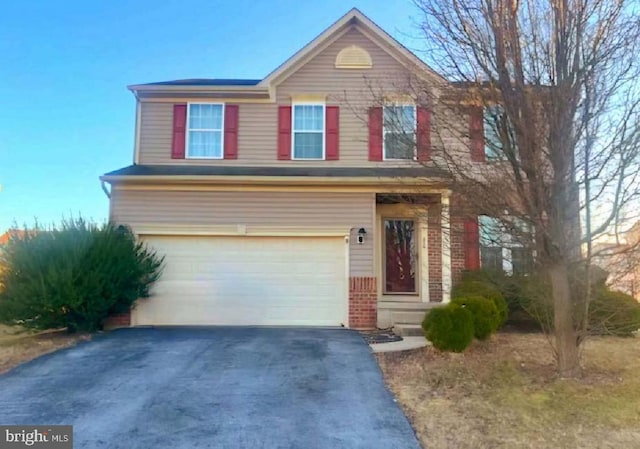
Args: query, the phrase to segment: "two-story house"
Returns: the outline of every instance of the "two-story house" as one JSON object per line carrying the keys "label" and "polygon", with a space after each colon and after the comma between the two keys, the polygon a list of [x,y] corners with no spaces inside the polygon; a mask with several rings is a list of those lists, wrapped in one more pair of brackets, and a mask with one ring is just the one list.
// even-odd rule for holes
{"label": "two-story house", "polygon": [[[262,80],[192,79],[129,86],[136,99],[135,164],[103,175],[102,182],[110,184],[110,220],[128,226],[152,248],[165,257],[165,268],[151,298],[140,301],[130,315],[130,325],[312,325],[360,328],[417,325],[430,305],[448,301],[453,280],[466,268],[478,268],[480,257],[477,220],[465,220],[452,213],[458,205],[447,184],[447,173],[434,167],[431,140],[434,111],[417,103],[410,93],[399,92],[399,81],[416,74],[435,89],[448,82],[359,11],[354,8]],[[416,146],[409,151],[386,121],[391,112],[415,138]]]}

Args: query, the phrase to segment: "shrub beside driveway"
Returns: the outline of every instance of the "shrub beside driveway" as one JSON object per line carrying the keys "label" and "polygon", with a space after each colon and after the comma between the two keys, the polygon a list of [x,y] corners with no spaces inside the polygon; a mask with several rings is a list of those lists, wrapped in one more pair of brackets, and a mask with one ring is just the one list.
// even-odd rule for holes
{"label": "shrub beside driveway", "polygon": [[376,355],[387,382],[405,411],[424,446],[433,449],[521,448],[532,449],[583,448],[640,448],[640,338],[594,337],[586,342],[585,375],[580,381],[555,379],[555,369],[545,337],[539,334],[520,334],[498,333],[486,342],[476,342],[463,354],[442,353],[431,347],[400,353],[385,353]]}
{"label": "shrub beside driveway", "polygon": [[37,230],[18,238],[11,239],[0,254],[0,262],[4,267],[0,277],[0,322],[8,325],[19,324],[28,328],[42,330],[54,328],[65,328],[70,332],[93,332],[102,328],[107,317],[128,312],[137,299],[149,297],[151,286],[160,276],[163,259],[137,239],[130,229],[112,224],[99,225],[78,219],[63,221],[60,227],[47,230]]}
{"label": "shrub beside driveway", "polygon": [[88,335],[78,334],[71,335],[64,331],[50,331],[35,333],[28,331],[21,327],[0,325],[0,374],[5,372],[20,364],[28,361],[50,352],[73,345],[79,341],[88,339]]}

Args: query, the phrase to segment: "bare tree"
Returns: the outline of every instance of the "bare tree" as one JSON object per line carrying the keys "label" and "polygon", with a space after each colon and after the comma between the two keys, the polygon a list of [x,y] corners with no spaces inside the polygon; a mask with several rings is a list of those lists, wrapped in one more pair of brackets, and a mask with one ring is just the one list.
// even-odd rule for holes
{"label": "bare tree", "polygon": [[[534,249],[536,268],[548,280],[552,291],[554,351],[560,377],[580,376],[580,346],[586,336],[589,301],[576,301],[572,295],[571,272],[586,263],[585,281],[588,290],[591,242],[607,233],[616,233],[628,226],[640,195],[640,159],[637,148],[640,141],[640,59],[640,25],[638,5],[629,0],[414,0],[422,14],[419,21],[431,65],[453,82],[452,87],[434,89],[417,78],[410,83],[434,112],[432,138],[439,139],[431,161],[452,173],[452,188],[466,199],[470,214],[483,214],[499,218],[501,226]],[[459,118],[462,114],[472,122],[462,146],[451,144],[451,135],[465,136]],[[483,153],[487,159],[484,164],[469,158],[469,154]],[[476,133],[484,134],[486,148],[479,148]]]}

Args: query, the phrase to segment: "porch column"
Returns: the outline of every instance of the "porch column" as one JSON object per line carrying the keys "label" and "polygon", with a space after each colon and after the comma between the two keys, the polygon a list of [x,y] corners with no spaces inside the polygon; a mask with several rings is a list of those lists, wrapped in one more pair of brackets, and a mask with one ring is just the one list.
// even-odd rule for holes
{"label": "porch column", "polygon": [[450,301],[452,282],[451,249],[451,230],[450,207],[450,192],[443,192],[441,195],[441,206],[442,258],[442,302],[447,303]]}

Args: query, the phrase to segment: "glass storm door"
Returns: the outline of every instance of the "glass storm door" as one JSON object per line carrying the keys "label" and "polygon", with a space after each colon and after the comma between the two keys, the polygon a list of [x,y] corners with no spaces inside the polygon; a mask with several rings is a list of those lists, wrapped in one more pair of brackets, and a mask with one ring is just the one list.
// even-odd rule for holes
{"label": "glass storm door", "polygon": [[417,267],[416,229],[415,222],[411,220],[389,219],[384,221],[384,271],[385,293],[390,294],[415,294],[417,291],[417,279],[416,275]]}

